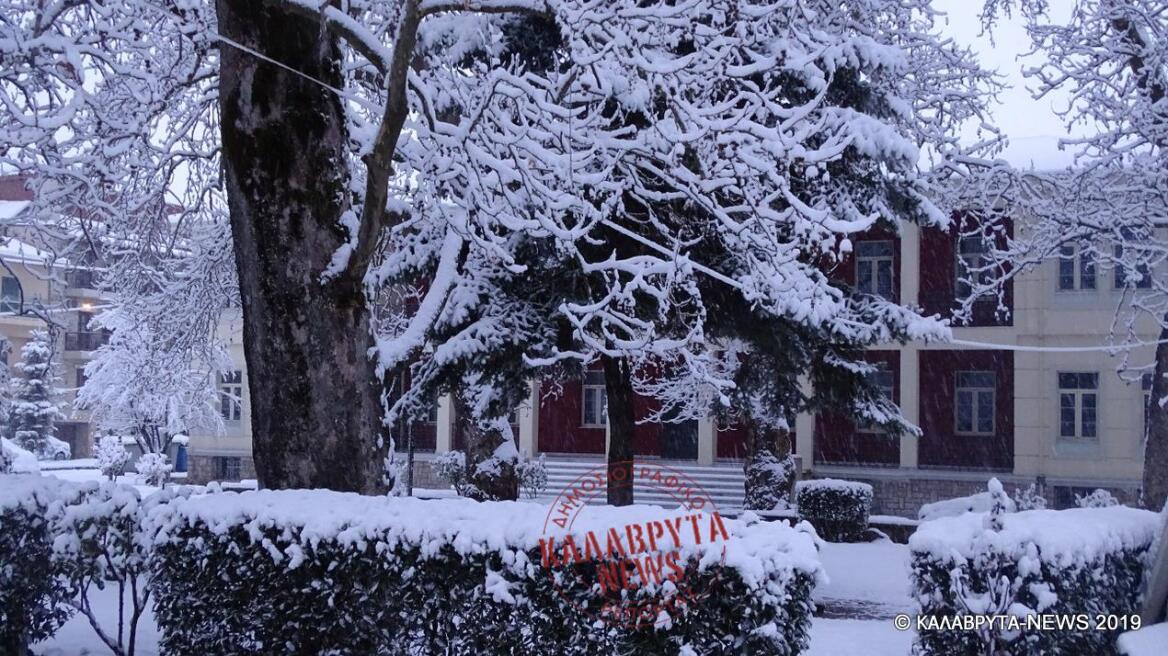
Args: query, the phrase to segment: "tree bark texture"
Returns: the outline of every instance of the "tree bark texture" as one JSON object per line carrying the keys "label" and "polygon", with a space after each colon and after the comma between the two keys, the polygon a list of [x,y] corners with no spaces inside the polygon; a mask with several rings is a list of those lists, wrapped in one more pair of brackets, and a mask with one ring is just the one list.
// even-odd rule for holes
{"label": "tree bark texture", "polygon": [[[337,220],[350,208],[344,114],[338,98],[319,84],[226,43],[221,48],[220,100],[223,159],[243,314],[243,333],[248,373],[255,466],[261,486],[269,488],[322,488],[369,493],[381,491],[380,387],[369,354],[372,344],[370,317],[358,276],[339,276],[326,283],[321,276],[347,235]],[[217,0],[219,33],[311,77],[339,88],[341,55],[335,37],[311,19],[256,0]]]}
{"label": "tree bark texture", "polygon": [[634,397],[631,366],[627,359],[603,356],[602,361],[605,377],[609,434],[609,444],[607,458],[607,500],[610,505],[619,506],[634,504],[633,476],[634,444],[635,415],[633,403]]}
{"label": "tree bark texture", "polygon": [[770,510],[789,498],[794,472],[788,459],[791,453],[790,432],[767,428],[747,416],[741,420],[746,433],[746,458],[744,464],[744,508],[758,510]]}
{"label": "tree bark texture", "polygon": [[517,500],[519,496],[519,481],[514,462],[500,462],[498,468],[481,474],[478,470],[479,464],[491,458],[506,438],[499,430],[484,430],[474,421],[466,403],[462,399],[460,395],[455,393],[455,415],[466,441],[466,476],[470,486],[469,496],[481,501],[492,500]]}
{"label": "tree bark texture", "polygon": [[1161,401],[1168,396],[1168,381],[1164,378],[1168,371],[1168,328],[1163,328],[1160,334],[1155,353],[1155,365],[1147,412],[1147,423],[1144,452],[1143,493],[1143,507],[1155,511],[1162,509],[1168,497],[1168,409]]}

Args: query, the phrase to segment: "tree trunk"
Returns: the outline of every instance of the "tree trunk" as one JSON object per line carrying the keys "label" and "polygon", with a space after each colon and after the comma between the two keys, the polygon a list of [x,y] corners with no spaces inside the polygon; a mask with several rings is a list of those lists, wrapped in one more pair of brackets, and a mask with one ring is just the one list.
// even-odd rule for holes
{"label": "tree trunk", "polygon": [[[368,354],[372,344],[370,318],[359,276],[339,276],[324,282],[321,276],[347,235],[338,220],[350,209],[344,113],[338,98],[320,85],[225,43],[221,49],[220,100],[223,159],[243,314],[243,333],[248,372],[255,467],[261,486],[271,488],[318,487],[368,493],[381,491],[380,387]],[[309,76],[340,88],[341,54],[334,39],[314,21],[254,0],[217,0],[219,33]]]}
{"label": "tree trunk", "polygon": [[746,458],[744,464],[744,508],[755,510],[771,510],[789,498],[794,473],[790,459],[791,447],[790,432],[768,428],[749,417],[744,417],[742,421],[746,434]]}
{"label": "tree trunk", "polygon": [[466,451],[465,455],[466,477],[471,486],[467,495],[480,501],[491,500],[517,500],[519,495],[519,480],[514,461],[500,460],[483,472],[479,472],[479,465],[495,456],[498,448],[508,439],[497,429],[484,430],[477,424],[460,395],[456,393],[456,419],[465,437]]}
{"label": "tree trunk", "polygon": [[[1168,396],[1168,381],[1164,378],[1168,371],[1168,326],[1161,331],[1155,354],[1155,365],[1147,415],[1144,455],[1143,490],[1143,507],[1159,512],[1163,507],[1168,496],[1168,409],[1160,401]],[[1168,324],[1168,316],[1164,320]]]}
{"label": "tree trunk", "polygon": [[610,505],[619,506],[634,504],[633,475],[635,414],[633,405],[634,397],[631,366],[627,359],[602,356],[605,379],[609,436],[609,445],[607,457],[607,500]]}

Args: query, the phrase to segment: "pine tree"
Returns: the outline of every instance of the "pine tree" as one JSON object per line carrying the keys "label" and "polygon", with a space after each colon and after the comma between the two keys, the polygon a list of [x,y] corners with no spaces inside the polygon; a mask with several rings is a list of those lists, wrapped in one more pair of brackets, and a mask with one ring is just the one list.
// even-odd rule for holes
{"label": "pine tree", "polygon": [[12,380],[13,395],[9,418],[9,425],[14,442],[33,453],[44,453],[49,438],[55,436],[55,422],[62,417],[56,400],[56,378],[52,361],[53,349],[49,332],[42,330],[35,330],[21,352],[22,360],[14,366],[21,376]]}

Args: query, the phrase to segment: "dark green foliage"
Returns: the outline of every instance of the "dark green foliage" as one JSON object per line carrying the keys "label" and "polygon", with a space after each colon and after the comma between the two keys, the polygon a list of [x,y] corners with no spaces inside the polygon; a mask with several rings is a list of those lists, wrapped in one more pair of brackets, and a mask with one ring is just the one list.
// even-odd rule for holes
{"label": "dark green foliage", "polygon": [[[700,654],[796,654],[807,645],[814,577],[800,570],[775,571],[763,589],[750,589],[731,567],[713,567],[700,572],[691,562],[685,579],[699,595],[666,629],[628,628],[595,620],[603,597],[580,585],[579,568],[547,570],[538,565],[539,551],[527,552],[529,563],[509,564],[499,551],[471,549],[472,555],[461,555],[449,544],[423,551],[411,543],[394,543],[369,534],[355,548],[330,539],[311,539],[289,526],[259,530],[238,524],[219,532],[197,522],[176,529],[158,549],[155,570],[156,617],[163,632],[162,650],[167,654],[393,654],[548,654],[678,654],[685,644]],[[285,553],[295,543],[304,554],[300,563],[274,557],[277,549]]]}
{"label": "dark green foliage", "polygon": [[11,498],[0,500],[0,654],[20,654],[24,646],[51,636],[71,614],[68,591],[54,583],[55,566],[53,562],[53,535],[49,511],[57,497],[56,486],[35,475],[0,476],[0,485]]}
{"label": "dark green foliage", "polygon": [[872,487],[865,484],[842,481],[825,480],[802,481],[796,488],[799,518],[812,524],[822,539],[833,542],[853,542],[862,540],[868,526],[872,500]]}
{"label": "dark green foliage", "polygon": [[[1035,569],[1037,546],[1033,551],[1020,567],[1019,553],[991,552],[957,565],[947,559],[942,563],[926,553],[913,553],[911,568],[914,596],[922,602],[921,613],[930,616],[952,616],[964,613],[954,581],[955,572],[974,594],[984,594],[992,582],[1006,577],[1016,589],[1012,602],[1032,609],[1040,607],[1043,615],[1071,616],[1085,614],[1086,626],[1069,630],[1025,630],[1014,640],[1003,640],[1003,631],[993,632],[998,648],[992,653],[1004,656],[1041,656],[1052,654],[1104,656],[1117,653],[1114,646],[1119,631],[1097,630],[1097,615],[1110,616],[1137,613],[1147,545],[1137,549],[1120,549],[1105,553],[1090,561],[1059,565],[1044,561]],[[923,628],[918,633],[914,654],[942,656],[978,656],[987,653],[987,636],[974,631]],[[1058,597],[1053,605],[1045,607],[1035,592],[1052,593]]]}

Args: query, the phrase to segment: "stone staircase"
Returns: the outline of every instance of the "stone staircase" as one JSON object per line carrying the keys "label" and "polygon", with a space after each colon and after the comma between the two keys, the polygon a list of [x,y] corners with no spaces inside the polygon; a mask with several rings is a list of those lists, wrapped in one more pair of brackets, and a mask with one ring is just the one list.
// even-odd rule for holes
{"label": "stone staircase", "polygon": [[[723,511],[740,510],[743,504],[744,477],[741,463],[732,463],[713,465],[698,465],[688,462],[666,461],[646,459],[645,464],[658,464],[681,473],[699,485],[712,500],[717,508]],[[604,461],[598,458],[553,456],[545,456],[548,479],[547,488],[536,500],[550,503],[560,493],[582,476],[604,466]],[[676,507],[679,503],[668,491],[660,489],[650,483],[634,480],[634,503],[658,505],[670,508]],[[607,501],[602,490],[588,503],[600,505]]]}

